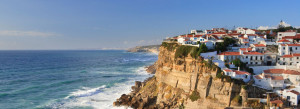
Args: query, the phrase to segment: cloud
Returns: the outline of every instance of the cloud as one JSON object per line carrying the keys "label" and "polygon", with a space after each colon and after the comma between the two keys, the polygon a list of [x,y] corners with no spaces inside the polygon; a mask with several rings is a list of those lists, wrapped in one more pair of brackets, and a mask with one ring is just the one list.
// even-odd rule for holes
{"label": "cloud", "polygon": [[38,37],[45,37],[58,36],[62,36],[61,34],[51,33],[46,32],[30,31],[25,31],[9,30],[3,30],[5,31],[0,31],[0,36],[23,36]]}

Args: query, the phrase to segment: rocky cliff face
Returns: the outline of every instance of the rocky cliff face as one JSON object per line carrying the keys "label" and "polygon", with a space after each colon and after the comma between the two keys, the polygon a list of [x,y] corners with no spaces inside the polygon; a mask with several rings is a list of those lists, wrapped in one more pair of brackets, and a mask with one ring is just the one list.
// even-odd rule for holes
{"label": "rocky cliff face", "polygon": [[[122,99],[123,96],[115,102],[116,106],[124,104],[136,108],[180,108],[184,107],[188,109],[224,109],[224,107],[235,106],[241,106],[241,97],[240,99],[242,89],[240,84],[236,84],[232,82],[225,82],[221,79],[217,78],[216,75],[219,69],[215,68],[211,68],[206,66],[201,59],[195,59],[188,55],[187,57],[183,58],[175,58],[175,49],[171,50],[165,47],[161,46],[159,50],[160,52],[158,56],[158,59],[155,65],[156,70],[155,77],[149,79],[141,85],[136,84],[133,88],[132,94],[126,95],[126,100]],[[140,102],[132,106],[132,104],[136,101]],[[254,93],[260,93],[259,91]]]}

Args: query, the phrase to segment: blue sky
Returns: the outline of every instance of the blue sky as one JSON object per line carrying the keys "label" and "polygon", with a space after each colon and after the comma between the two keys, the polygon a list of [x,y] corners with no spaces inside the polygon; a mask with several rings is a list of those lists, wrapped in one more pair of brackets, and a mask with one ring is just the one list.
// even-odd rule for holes
{"label": "blue sky", "polygon": [[156,44],[160,43],[163,38],[187,33],[190,29],[209,29],[213,27],[222,27],[231,28],[239,26],[254,28],[261,25],[266,26],[274,26],[278,24],[281,19],[294,26],[300,26],[300,13],[299,0],[222,0],[0,0],[0,50],[30,50],[53,49],[123,49],[139,45],[143,45]]}

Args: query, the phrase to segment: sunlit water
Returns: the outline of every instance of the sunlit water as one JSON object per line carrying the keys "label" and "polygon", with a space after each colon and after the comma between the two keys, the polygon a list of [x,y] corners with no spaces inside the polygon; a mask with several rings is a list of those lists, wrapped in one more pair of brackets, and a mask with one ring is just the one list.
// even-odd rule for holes
{"label": "sunlit water", "polygon": [[90,108],[109,109],[113,108],[112,104],[121,94],[130,92],[130,89],[136,80],[143,80],[151,76],[145,72],[144,67],[153,63],[157,60],[157,55],[142,53],[130,53],[123,51],[94,50],[96,51],[0,51],[0,109],[7,109],[16,108],[21,109],[44,108]]}

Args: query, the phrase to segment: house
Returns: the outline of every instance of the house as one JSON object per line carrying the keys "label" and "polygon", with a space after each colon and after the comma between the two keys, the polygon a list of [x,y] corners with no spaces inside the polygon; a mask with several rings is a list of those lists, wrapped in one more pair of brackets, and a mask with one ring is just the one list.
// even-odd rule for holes
{"label": "house", "polygon": [[238,70],[224,69],[223,71],[225,75],[232,77],[230,78],[240,79],[244,81],[245,82],[249,82],[250,80],[251,74],[247,72]]}
{"label": "house", "polygon": [[251,44],[250,47],[252,47],[252,50],[255,51],[263,53],[266,49],[267,51],[267,48],[265,44]]}
{"label": "house", "polygon": [[238,58],[239,60],[241,55],[240,52],[221,52],[223,53],[219,53],[218,56],[219,60],[221,60],[225,62],[225,61],[229,62],[233,61],[233,60]]}
{"label": "house", "polygon": [[204,31],[200,30],[191,30],[191,34],[200,35],[204,35],[205,34]]}
{"label": "house", "polygon": [[283,104],[284,103],[280,100],[273,100],[271,101],[270,102],[270,106],[271,108],[269,109],[279,109],[274,107],[278,107],[281,108]]}
{"label": "house", "polygon": [[284,85],[284,80],[282,76],[275,76],[269,75],[262,73],[263,74],[255,75],[254,77],[255,85],[257,85],[257,86],[268,90],[277,89],[282,89]]}
{"label": "house", "polygon": [[204,33],[206,34],[210,34],[214,33],[214,30],[205,30]]}
{"label": "house", "polygon": [[285,79],[286,81],[286,85],[294,85],[298,86],[299,84],[300,76],[300,72],[294,70],[282,69],[270,69],[266,70],[263,70],[263,71],[262,75],[263,74],[274,76],[282,76],[284,80]]}
{"label": "house", "polygon": [[296,31],[292,30],[288,30],[290,31],[282,32],[278,32],[277,35],[277,41],[281,40],[283,37],[288,36],[296,36]]}
{"label": "house", "polygon": [[293,54],[280,56],[278,59],[277,63],[280,65],[292,65],[296,66],[300,61],[300,53],[295,53]]}
{"label": "house", "polygon": [[300,34],[296,34],[296,36],[285,36],[281,38],[284,39],[291,41],[289,42],[292,42],[299,43],[300,41]]}
{"label": "house", "polygon": [[279,44],[278,47],[278,54],[279,56],[288,55],[295,53],[300,53],[300,44]]}
{"label": "house", "polygon": [[199,46],[202,44],[205,44],[208,49],[214,49],[215,47],[215,42],[213,41],[206,41],[202,42]]}
{"label": "house", "polygon": [[244,34],[255,34],[255,31],[256,30],[247,28],[239,27],[237,28],[236,29],[237,33]]}
{"label": "house", "polygon": [[284,89],[286,90],[283,90],[280,92],[282,97],[286,99],[288,102],[289,100],[289,104],[287,105],[292,106],[297,106],[299,102],[300,98],[300,93],[298,91],[294,90]]}
{"label": "house", "polygon": [[291,41],[284,38],[276,42],[279,44],[292,44],[292,42]]}
{"label": "house", "polygon": [[247,35],[242,35],[244,36],[239,37],[239,44],[243,47],[249,47],[249,39]]}
{"label": "house", "polygon": [[240,60],[248,65],[263,65],[264,59],[264,54],[257,52],[245,52],[241,50],[240,49],[240,53],[241,57],[240,55]]}

